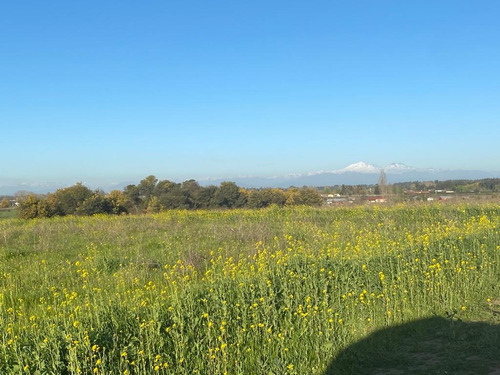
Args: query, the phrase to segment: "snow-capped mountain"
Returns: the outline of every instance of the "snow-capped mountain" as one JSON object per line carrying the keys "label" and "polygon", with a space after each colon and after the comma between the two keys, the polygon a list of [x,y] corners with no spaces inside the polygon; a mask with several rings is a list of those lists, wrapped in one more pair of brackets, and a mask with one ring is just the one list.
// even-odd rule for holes
{"label": "snow-capped mountain", "polygon": [[[392,183],[414,181],[424,181],[466,179],[473,180],[487,178],[500,178],[500,172],[490,172],[474,170],[443,170],[431,168],[427,169],[413,167],[400,163],[393,163],[383,167],[360,161],[340,169],[329,171],[321,171],[298,174],[291,174],[284,176],[276,176],[267,178],[257,177],[237,177],[230,179],[224,179],[233,181],[240,186],[249,188],[270,187],[277,187],[286,188],[292,186],[321,186],[350,185],[368,185],[377,184],[381,171],[384,170],[386,177],[388,183]],[[200,181],[200,185],[218,184],[224,180],[214,179],[209,181]]]}
{"label": "snow-capped mountain", "polygon": [[[246,188],[277,187],[282,188],[308,186],[362,185],[373,185],[378,183],[380,173],[383,169],[389,184],[400,182],[468,179],[472,180],[488,178],[500,178],[500,172],[490,172],[475,170],[457,170],[427,169],[417,168],[400,163],[393,163],[383,167],[363,162],[358,162],[340,169],[328,171],[320,171],[304,173],[297,173],[279,176],[267,177],[260,177],[242,176],[222,179],[216,178],[198,180],[201,186],[218,185],[223,181],[233,181],[239,186]],[[53,192],[59,188],[69,186],[68,184],[43,184],[14,181],[0,180],[0,195],[11,195],[19,191],[29,191],[37,193]],[[99,185],[83,183],[93,189],[99,188],[105,191],[116,189],[122,190],[127,185],[140,183],[136,181],[127,183],[115,184],[108,183]],[[158,176],[163,179],[169,176]]]}
{"label": "snow-capped mountain", "polygon": [[332,172],[335,173],[344,173],[348,172],[363,173],[370,173],[379,174],[383,169],[387,173],[400,173],[413,172],[419,170],[414,167],[408,166],[402,163],[393,163],[383,167],[380,167],[376,165],[370,164],[363,162],[357,162],[346,167]]}
{"label": "snow-capped mountain", "polygon": [[393,163],[383,168],[386,173],[403,173],[408,172],[417,171],[417,168],[411,167],[406,165],[402,163]]}
{"label": "snow-capped mountain", "polygon": [[357,162],[346,167],[332,172],[335,173],[344,173],[348,172],[363,173],[380,173],[381,168],[377,166],[363,162]]}

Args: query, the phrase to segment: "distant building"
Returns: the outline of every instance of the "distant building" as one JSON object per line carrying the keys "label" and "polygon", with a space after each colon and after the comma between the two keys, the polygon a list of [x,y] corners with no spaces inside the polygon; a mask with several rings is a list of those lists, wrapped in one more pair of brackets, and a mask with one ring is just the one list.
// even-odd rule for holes
{"label": "distant building", "polygon": [[382,196],[370,196],[366,198],[368,202],[373,203],[385,203],[387,202],[387,198]]}
{"label": "distant building", "polygon": [[443,195],[439,197],[439,200],[449,200],[455,198],[452,196],[447,195]]}
{"label": "distant building", "polygon": [[337,205],[342,204],[347,202],[347,198],[340,198],[336,197],[338,198],[328,198],[327,200],[327,204],[330,205],[335,204]]}

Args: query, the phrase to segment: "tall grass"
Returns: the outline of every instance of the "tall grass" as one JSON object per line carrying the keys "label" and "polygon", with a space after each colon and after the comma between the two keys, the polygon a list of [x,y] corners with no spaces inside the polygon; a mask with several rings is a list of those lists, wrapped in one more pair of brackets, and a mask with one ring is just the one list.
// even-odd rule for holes
{"label": "tall grass", "polygon": [[348,345],[380,328],[429,316],[454,316],[465,320],[483,318],[489,304],[499,296],[500,205],[366,207],[331,209],[300,208],[253,211],[172,211],[151,216],[93,217],[68,217],[25,221],[14,219],[0,220],[0,374],[31,374],[322,374],[331,358]]}

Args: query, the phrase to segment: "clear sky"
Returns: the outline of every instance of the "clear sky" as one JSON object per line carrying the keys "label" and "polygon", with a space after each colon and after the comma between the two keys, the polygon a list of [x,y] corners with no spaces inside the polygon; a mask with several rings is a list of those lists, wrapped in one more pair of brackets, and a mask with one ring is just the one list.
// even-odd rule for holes
{"label": "clear sky", "polygon": [[500,1],[421,0],[281,1],[134,0],[84,1],[3,1],[0,8],[0,178],[36,181],[136,181],[150,174],[180,182],[187,178],[226,177],[245,175],[264,176],[337,169],[360,160],[382,166],[398,161],[415,167],[500,170]]}

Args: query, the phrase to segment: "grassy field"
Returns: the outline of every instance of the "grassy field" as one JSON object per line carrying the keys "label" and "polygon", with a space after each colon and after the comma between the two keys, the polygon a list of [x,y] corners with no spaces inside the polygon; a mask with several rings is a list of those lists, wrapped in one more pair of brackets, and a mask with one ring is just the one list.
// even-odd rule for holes
{"label": "grassy field", "polygon": [[15,218],[17,217],[18,213],[17,209],[0,209],[0,219]]}
{"label": "grassy field", "polygon": [[13,218],[0,220],[0,374],[16,374],[376,374],[425,373],[488,374],[500,364],[498,317],[500,294],[500,206],[491,204],[473,205],[434,205],[422,206],[365,207],[328,209],[308,208],[219,211],[172,211],[156,215],[110,217],[68,217],[25,221]]}

